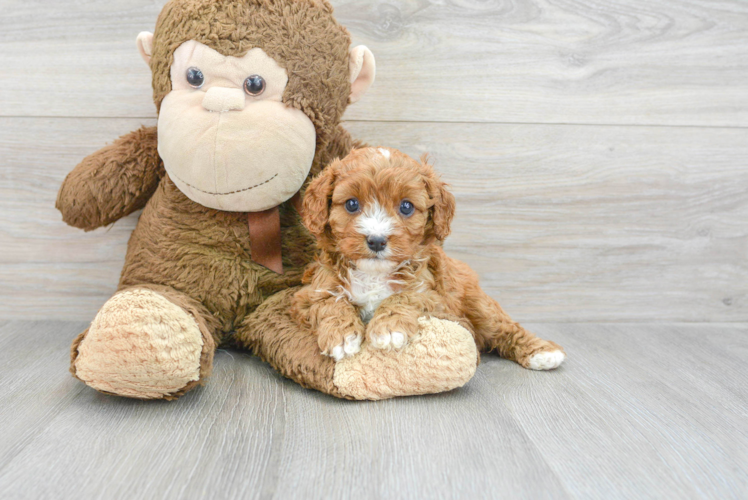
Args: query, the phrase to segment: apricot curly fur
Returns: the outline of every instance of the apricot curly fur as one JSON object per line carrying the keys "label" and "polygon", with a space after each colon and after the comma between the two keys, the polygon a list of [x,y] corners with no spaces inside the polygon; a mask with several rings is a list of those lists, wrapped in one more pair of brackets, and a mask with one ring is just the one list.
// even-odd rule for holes
{"label": "apricot curly fur", "polygon": [[[360,308],[353,304],[350,277],[362,261],[386,262],[387,258],[380,257],[367,247],[366,236],[358,229],[357,218],[375,203],[385,209],[394,229],[386,240],[395,264],[387,282],[393,293],[381,302],[365,329],[370,343],[379,335],[399,332],[410,338],[418,333],[418,317],[430,316],[457,321],[472,333],[478,349],[483,352],[496,351],[503,357],[527,367],[532,356],[543,351],[564,351],[557,344],[538,338],[510,318],[498,304],[481,289],[477,274],[464,263],[446,256],[441,244],[449,233],[455,210],[455,199],[424,156],[419,162],[392,148],[384,155],[381,148],[363,148],[352,151],[346,158],[333,162],[308,188],[303,211],[304,224],[317,236],[321,251],[314,264],[310,265],[304,277],[305,286],[295,293],[292,314],[298,323],[318,334],[319,346],[325,355],[353,331],[361,331]],[[415,206],[415,213],[406,217],[397,215],[399,206],[405,198]],[[344,200],[356,198],[362,208],[352,215],[342,207]]]}

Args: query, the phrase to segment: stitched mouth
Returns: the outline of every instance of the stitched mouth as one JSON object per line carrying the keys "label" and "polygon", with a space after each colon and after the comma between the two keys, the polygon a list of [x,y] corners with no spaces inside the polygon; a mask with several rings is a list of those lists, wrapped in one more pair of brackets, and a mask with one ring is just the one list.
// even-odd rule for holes
{"label": "stitched mouth", "polygon": [[241,189],[223,193],[206,191],[196,187],[185,181],[178,176],[174,175],[178,180],[187,186],[202,193],[217,196],[221,196],[235,194],[248,191],[269,183],[278,176],[277,172],[275,175],[265,181],[246,188]]}

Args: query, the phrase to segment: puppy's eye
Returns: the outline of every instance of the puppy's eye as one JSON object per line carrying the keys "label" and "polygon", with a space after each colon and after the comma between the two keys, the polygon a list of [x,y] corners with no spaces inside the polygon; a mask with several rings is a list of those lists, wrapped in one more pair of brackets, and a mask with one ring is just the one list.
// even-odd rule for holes
{"label": "puppy's eye", "polygon": [[255,96],[259,96],[265,91],[266,85],[264,78],[258,75],[252,75],[245,80],[244,87],[245,91],[248,95]]}
{"label": "puppy's eye", "polygon": [[403,200],[400,205],[400,212],[403,216],[408,217],[412,215],[414,213],[415,209],[414,205],[409,201],[407,200]]}
{"label": "puppy's eye", "polygon": [[195,67],[190,67],[186,73],[186,79],[189,85],[197,89],[201,88],[203,86],[205,79],[203,74],[201,70]]}
{"label": "puppy's eye", "polygon": [[359,211],[360,206],[358,200],[354,198],[350,199],[345,202],[345,208],[349,213],[353,214]]}

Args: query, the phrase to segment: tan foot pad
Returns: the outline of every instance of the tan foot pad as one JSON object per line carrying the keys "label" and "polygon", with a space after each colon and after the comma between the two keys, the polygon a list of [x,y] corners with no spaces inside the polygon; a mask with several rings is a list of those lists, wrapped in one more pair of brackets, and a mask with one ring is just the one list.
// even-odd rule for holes
{"label": "tan foot pad", "polygon": [[113,296],[99,311],[85,337],[78,346],[78,356],[75,361],[75,375],[94,389],[123,396],[148,399],[158,399],[178,392],[199,379],[201,354],[204,341],[197,323],[191,315],[158,293],[144,289],[135,289],[121,292]]}
{"label": "tan foot pad", "polygon": [[419,336],[414,338],[401,351],[376,349],[366,343],[358,355],[338,361],[335,368],[334,384],[343,395],[356,399],[377,400],[401,396],[429,394],[448,391],[462,386],[470,380],[477,369],[478,353],[472,334],[455,322],[430,318],[419,318]]}

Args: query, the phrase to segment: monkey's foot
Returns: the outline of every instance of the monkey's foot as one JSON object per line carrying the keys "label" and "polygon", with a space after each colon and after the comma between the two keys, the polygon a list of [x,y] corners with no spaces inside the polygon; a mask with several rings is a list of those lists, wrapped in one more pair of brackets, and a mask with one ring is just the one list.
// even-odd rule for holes
{"label": "monkey's foot", "polygon": [[399,396],[420,395],[448,391],[462,386],[468,382],[475,373],[478,362],[478,351],[472,334],[455,322],[433,318],[419,318],[419,333],[398,351],[377,349],[366,342],[358,355],[337,361],[334,371],[334,384],[339,392],[346,397],[355,399],[376,400]]}
{"label": "monkey's foot", "polygon": [[198,384],[200,380],[209,374],[215,345],[212,337],[203,333],[194,317],[163,294],[144,288],[132,288],[117,293],[103,306],[87,331],[78,336],[71,349],[71,371],[74,376],[93,388],[105,393],[141,399],[174,399]]}

